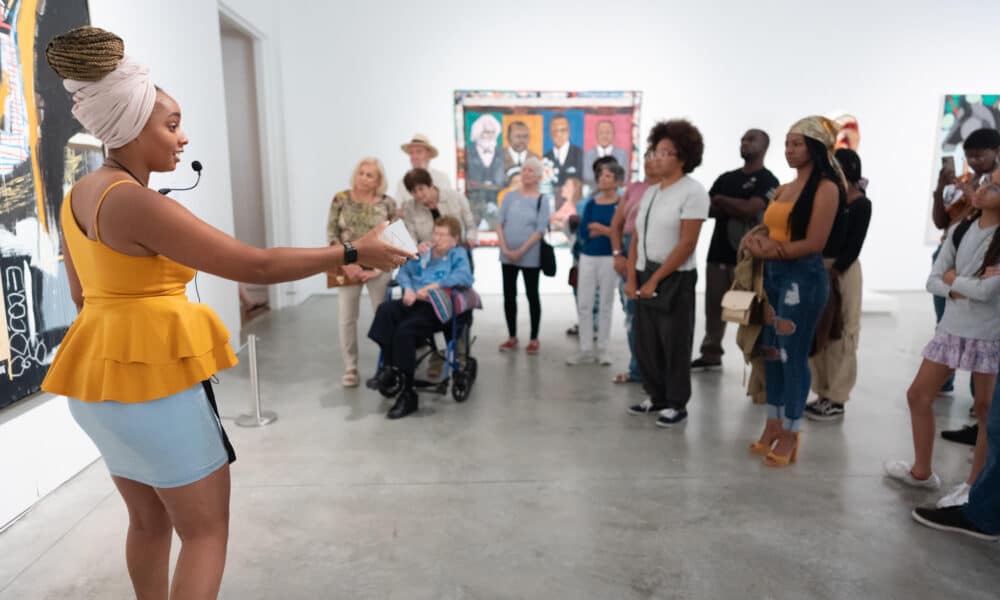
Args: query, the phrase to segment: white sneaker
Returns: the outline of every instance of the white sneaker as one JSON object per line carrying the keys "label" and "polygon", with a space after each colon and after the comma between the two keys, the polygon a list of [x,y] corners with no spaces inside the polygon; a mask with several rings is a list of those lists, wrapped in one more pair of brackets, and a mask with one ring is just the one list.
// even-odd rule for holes
{"label": "white sneaker", "polygon": [[936,504],[937,508],[944,508],[963,505],[968,503],[971,486],[964,482],[953,488],[943,497]]}
{"label": "white sneaker", "polygon": [[610,353],[606,352],[600,352],[598,360],[599,364],[603,366],[608,366],[614,364]]}
{"label": "white sneaker", "polygon": [[590,352],[586,352],[580,351],[566,358],[566,364],[572,366],[584,364],[592,364],[596,362],[596,357]]}
{"label": "white sneaker", "polygon": [[938,489],[940,486],[940,478],[934,472],[927,480],[919,480],[914,478],[911,473],[912,463],[902,460],[892,460],[884,462],[884,468],[886,475],[913,487],[931,489]]}

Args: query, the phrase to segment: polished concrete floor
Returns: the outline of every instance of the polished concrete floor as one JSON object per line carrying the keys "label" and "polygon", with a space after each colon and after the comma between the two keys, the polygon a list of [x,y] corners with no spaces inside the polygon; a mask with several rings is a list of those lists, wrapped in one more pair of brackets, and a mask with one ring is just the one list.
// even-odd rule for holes
{"label": "polished concrete floor", "polygon": [[[629,599],[633,598],[780,599],[997,598],[1000,578],[999,546],[923,529],[909,520],[911,506],[935,500],[937,495],[903,489],[882,477],[883,459],[912,456],[904,392],[933,326],[929,297],[902,294],[898,315],[864,317],[859,384],[843,424],[807,425],[799,464],[784,470],[767,470],[745,447],[760,431],[764,414],[742,396],[740,357],[727,353],[724,372],[696,375],[688,425],[676,430],[658,430],[651,419],[626,415],[625,406],[642,398],[639,387],[611,384],[612,367],[564,367],[574,342],[562,333],[574,321],[571,296],[545,296],[541,356],[500,355],[495,348],[505,335],[500,297],[488,297],[475,326],[481,375],[466,405],[424,395],[420,413],[397,423],[384,419],[387,404],[373,391],[341,389],[334,297],[315,297],[297,308],[266,315],[251,326],[259,335],[264,402],[281,415],[276,423],[263,429],[241,429],[227,421],[240,458],[234,466],[230,554],[221,596],[230,599],[457,599],[490,598]],[[0,538],[0,597],[4,600],[130,598],[131,593],[123,557],[126,512],[100,461],[43,501]],[[244,412],[249,381],[245,363],[224,375],[218,390],[224,419]],[[941,441],[935,449],[936,467],[949,486],[967,477],[969,450]],[[938,402],[939,427],[963,425],[970,401],[964,393]],[[614,349],[621,360],[626,354],[620,318],[615,315]],[[362,341],[364,371],[375,363],[374,347]]]}

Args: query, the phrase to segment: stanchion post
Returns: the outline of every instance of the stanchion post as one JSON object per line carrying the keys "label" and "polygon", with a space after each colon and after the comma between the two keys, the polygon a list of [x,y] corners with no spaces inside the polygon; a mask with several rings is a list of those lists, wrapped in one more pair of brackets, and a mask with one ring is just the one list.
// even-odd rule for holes
{"label": "stanchion post", "polygon": [[236,425],[244,427],[258,427],[268,425],[277,420],[277,414],[272,411],[262,411],[261,406],[261,398],[257,356],[257,336],[249,333],[247,343],[251,393],[250,414],[242,414],[235,419]]}

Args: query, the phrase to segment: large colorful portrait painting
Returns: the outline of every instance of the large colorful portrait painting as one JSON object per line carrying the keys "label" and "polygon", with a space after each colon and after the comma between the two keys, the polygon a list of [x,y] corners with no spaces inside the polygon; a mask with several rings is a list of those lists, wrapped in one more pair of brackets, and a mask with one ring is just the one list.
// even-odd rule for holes
{"label": "large colorful portrait painting", "polygon": [[639,129],[641,92],[631,91],[609,92],[546,92],[470,91],[455,91],[455,118],[457,153],[457,186],[468,198],[481,231],[495,230],[498,207],[505,193],[519,185],[520,167],[528,157],[540,158],[546,168],[541,191],[553,195],[556,210],[565,201],[575,202],[592,190],[594,185],[593,164],[599,157],[613,156],[626,171],[626,183],[638,175],[640,134]]}
{"label": "large colorful portrait painting", "polygon": [[0,0],[0,155],[0,408],[38,391],[57,348],[76,314],[62,258],[59,213],[64,194],[79,177],[99,166],[102,156],[100,142],[84,133],[71,115],[71,100],[57,75],[47,66],[43,52],[50,38],[89,21],[86,1]]}
{"label": "large colorful portrait painting", "polygon": [[[965,158],[963,144],[968,135],[979,129],[987,128],[1000,130],[1000,94],[948,94],[943,100],[937,123],[938,139],[933,163],[931,189],[936,187],[941,169],[946,166],[954,170],[956,181],[965,183],[973,174]],[[941,233],[934,225],[932,219],[928,216],[926,240],[928,244],[936,244],[940,241]],[[963,201],[959,194],[946,194],[946,200],[954,197],[956,204]],[[946,207],[955,211],[955,207]]]}

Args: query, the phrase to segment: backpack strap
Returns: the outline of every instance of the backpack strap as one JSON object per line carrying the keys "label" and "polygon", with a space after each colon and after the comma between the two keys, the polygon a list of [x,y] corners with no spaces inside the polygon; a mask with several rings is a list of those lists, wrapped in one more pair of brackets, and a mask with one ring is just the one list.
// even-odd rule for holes
{"label": "backpack strap", "polygon": [[962,240],[975,221],[970,219],[965,219],[956,226],[952,233],[951,240],[956,251],[959,247]]}

